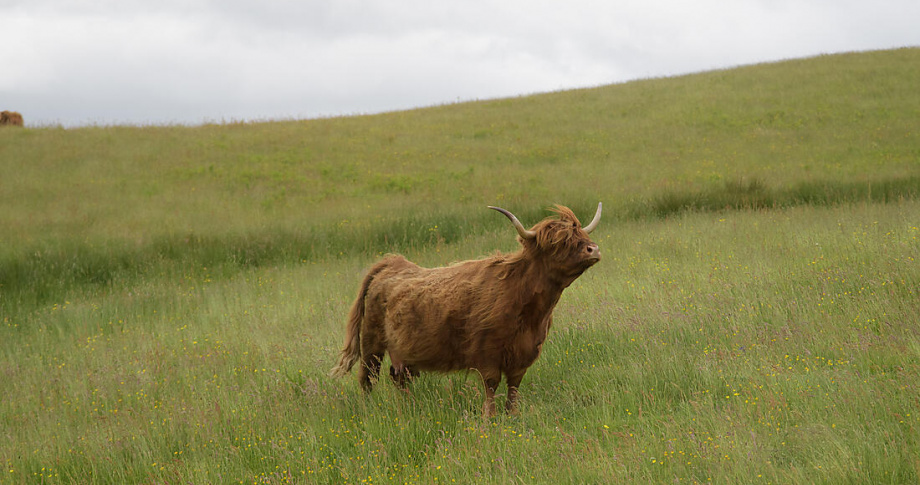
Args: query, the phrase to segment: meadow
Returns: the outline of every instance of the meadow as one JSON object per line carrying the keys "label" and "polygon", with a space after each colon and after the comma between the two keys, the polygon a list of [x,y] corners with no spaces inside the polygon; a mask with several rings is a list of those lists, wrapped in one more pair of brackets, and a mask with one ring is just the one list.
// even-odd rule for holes
{"label": "meadow", "polygon": [[[920,98],[920,48],[827,56],[518,98],[471,102],[374,116],[197,126],[107,126],[0,130],[0,472],[0,483],[633,483],[915,483],[920,481]],[[327,378],[344,337],[344,320],[364,271],[383,253],[398,252],[423,265],[436,266],[517,248],[512,226],[486,205],[503,205],[529,226],[548,214],[545,207],[562,202],[589,219],[599,199],[605,215],[594,234],[603,258],[563,294],[544,350],[521,384],[521,415],[481,418],[482,389],[475,374],[423,375],[406,394],[386,381],[364,396],[354,379]]]}

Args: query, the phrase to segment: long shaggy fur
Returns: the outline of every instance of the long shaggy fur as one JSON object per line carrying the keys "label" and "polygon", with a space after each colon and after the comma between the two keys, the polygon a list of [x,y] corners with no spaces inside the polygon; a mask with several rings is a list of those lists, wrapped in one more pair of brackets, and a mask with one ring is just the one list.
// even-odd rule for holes
{"label": "long shaggy fur", "polygon": [[360,288],[357,298],[351,308],[348,319],[345,347],[341,351],[339,360],[336,366],[330,371],[330,375],[334,377],[341,377],[348,373],[354,365],[360,358],[360,345],[361,325],[364,319],[365,313],[365,307],[364,302],[368,288],[374,276],[381,269],[382,264],[378,263],[369,273],[365,278]]}

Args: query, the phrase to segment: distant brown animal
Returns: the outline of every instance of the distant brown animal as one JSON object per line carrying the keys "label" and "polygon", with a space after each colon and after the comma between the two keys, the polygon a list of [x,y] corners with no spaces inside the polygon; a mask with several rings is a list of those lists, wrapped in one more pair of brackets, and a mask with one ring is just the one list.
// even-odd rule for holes
{"label": "distant brown animal", "polygon": [[518,233],[522,247],[519,251],[432,269],[420,267],[398,255],[389,255],[372,267],[363,281],[348,318],[346,339],[337,364],[329,374],[342,377],[360,360],[358,376],[362,388],[369,392],[377,381],[384,354],[388,352],[391,360],[390,377],[402,388],[422,370],[435,371],[476,370],[485,385],[484,416],[495,415],[494,393],[504,373],[508,389],[505,410],[515,413],[518,388],[528,368],[538,358],[552,322],[552,312],[564,289],[601,258],[598,246],[587,236],[597,227],[603,206],[599,203],[593,221],[583,228],[573,212],[568,207],[558,206],[553,210],[559,218],[546,218],[528,230],[507,210],[489,206],[509,217]]}
{"label": "distant brown animal", "polygon": [[0,114],[0,126],[18,126],[22,127],[24,124],[23,119],[21,114],[17,112],[7,111],[2,111]]}

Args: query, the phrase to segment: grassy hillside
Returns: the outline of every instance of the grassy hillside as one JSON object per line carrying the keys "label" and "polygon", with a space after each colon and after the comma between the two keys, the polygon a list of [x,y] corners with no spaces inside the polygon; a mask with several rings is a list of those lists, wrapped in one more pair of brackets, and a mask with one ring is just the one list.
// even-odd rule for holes
{"label": "grassy hillside", "polygon": [[224,236],[283,230],[298,233],[339,224],[402,220],[410,211],[431,219],[481,211],[483,203],[504,203],[537,215],[550,202],[564,202],[588,209],[601,197],[615,214],[640,214],[658,198],[751,186],[774,193],[785,203],[805,184],[826,184],[841,190],[883,184],[916,187],[918,95],[915,85],[920,49],[894,51],[830,56],[612,86],[363,117],[244,125],[187,127],[105,127],[70,130],[3,130],[0,135],[2,226],[15,250],[54,239],[125,240],[142,245],[157,237],[180,238],[192,234]]}
{"label": "grassy hillside", "polygon": [[[915,482],[920,479],[920,298],[920,139],[919,48],[822,57],[596,88],[363,117],[219,126],[0,130],[0,430],[0,483],[249,482],[473,481],[516,482],[676,481],[683,483]],[[344,318],[363,271],[381,252],[398,251],[430,266],[516,247],[508,221],[484,206],[501,204],[532,225],[552,203],[564,203],[589,218],[598,199],[605,203],[604,219],[595,235],[605,258],[563,294],[544,353],[524,379],[522,416],[481,420],[479,383],[469,375],[426,376],[405,396],[386,383],[365,398],[353,381],[326,378],[344,334]]]}
{"label": "grassy hillside", "polygon": [[0,179],[0,286],[11,292],[28,279],[30,290],[61,282],[109,282],[115,273],[140,271],[163,259],[190,258],[205,266],[228,261],[248,265],[387,251],[438,241],[452,242],[493,227],[494,215],[482,211],[485,204],[503,204],[530,220],[541,217],[544,206],[562,202],[585,214],[601,199],[606,203],[608,218],[659,217],[689,208],[763,207],[916,197],[920,183],[916,125],[920,103],[914,81],[918,75],[918,48],[892,51],[832,56],[604,87],[363,117],[245,125],[187,127],[100,127],[80,129],[3,130],[0,134],[0,158],[5,176]]}

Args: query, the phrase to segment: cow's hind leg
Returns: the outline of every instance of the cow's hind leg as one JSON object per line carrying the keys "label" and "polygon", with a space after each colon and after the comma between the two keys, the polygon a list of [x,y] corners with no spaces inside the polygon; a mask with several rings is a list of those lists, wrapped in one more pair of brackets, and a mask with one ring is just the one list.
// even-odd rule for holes
{"label": "cow's hind leg", "polygon": [[366,355],[362,359],[362,365],[358,372],[359,381],[363,390],[367,392],[371,391],[378,380],[381,366],[381,362],[383,357],[383,352]]}
{"label": "cow's hind leg", "polygon": [[412,380],[420,375],[418,371],[411,367],[399,363],[395,363],[390,366],[390,375],[396,385],[402,389],[406,389],[408,385]]}
{"label": "cow's hind leg", "polygon": [[367,392],[371,391],[378,380],[382,362],[386,349],[385,345],[377,336],[374,332],[364,332],[361,337],[361,353],[362,365],[358,372],[359,381],[363,390]]}

